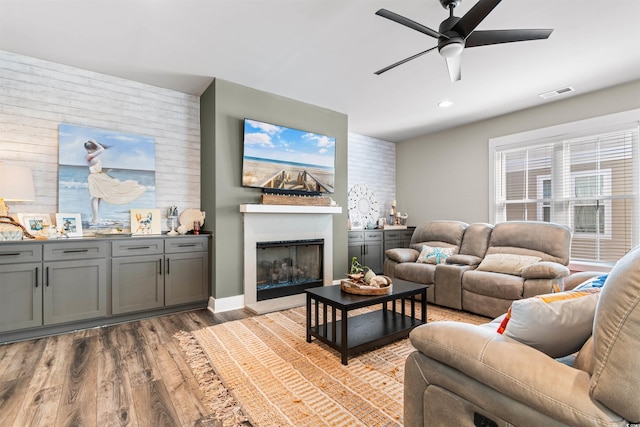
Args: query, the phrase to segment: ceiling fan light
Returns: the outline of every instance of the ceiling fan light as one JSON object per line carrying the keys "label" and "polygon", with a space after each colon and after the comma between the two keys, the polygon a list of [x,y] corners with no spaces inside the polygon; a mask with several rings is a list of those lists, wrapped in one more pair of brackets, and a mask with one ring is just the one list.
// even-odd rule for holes
{"label": "ceiling fan light", "polygon": [[464,47],[465,46],[461,43],[454,42],[445,45],[440,48],[439,52],[442,57],[448,58],[458,56],[462,51]]}

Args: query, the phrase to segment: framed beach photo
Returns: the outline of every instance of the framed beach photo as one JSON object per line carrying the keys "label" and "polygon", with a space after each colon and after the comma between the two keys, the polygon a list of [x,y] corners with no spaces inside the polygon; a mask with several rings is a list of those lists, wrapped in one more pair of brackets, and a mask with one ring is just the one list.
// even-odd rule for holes
{"label": "framed beach photo", "polygon": [[56,228],[60,231],[65,234],[69,237],[82,237],[82,222],[80,213],[56,213]]}
{"label": "framed beach photo", "polygon": [[50,214],[42,213],[17,213],[19,223],[32,235],[39,235],[43,234],[48,233],[48,229],[51,224],[51,218]]}
{"label": "framed beach photo", "polygon": [[160,209],[131,209],[130,213],[131,229],[131,233],[134,235],[146,235],[161,234],[161,213]]}

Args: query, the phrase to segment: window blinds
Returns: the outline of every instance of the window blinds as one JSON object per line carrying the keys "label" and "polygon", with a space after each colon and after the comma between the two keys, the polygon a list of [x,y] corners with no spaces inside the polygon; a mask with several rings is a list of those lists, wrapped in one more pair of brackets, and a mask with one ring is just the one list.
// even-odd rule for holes
{"label": "window blinds", "polygon": [[522,220],[554,222],[569,225],[573,230],[571,260],[613,263],[638,243],[639,218],[638,185],[638,159],[639,131],[636,123],[619,129],[589,135],[557,137],[497,147],[494,152],[495,222]]}

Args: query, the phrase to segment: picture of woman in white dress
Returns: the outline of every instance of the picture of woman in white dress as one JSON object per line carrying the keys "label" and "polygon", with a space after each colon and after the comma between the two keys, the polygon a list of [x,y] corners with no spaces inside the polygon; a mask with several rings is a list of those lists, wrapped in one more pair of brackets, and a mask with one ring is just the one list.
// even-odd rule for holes
{"label": "picture of woman in white dress", "polygon": [[101,144],[91,138],[84,143],[84,147],[86,151],[86,161],[89,168],[89,175],[87,179],[88,189],[91,198],[90,205],[91,203],[92,218],[90,223],[99,223],[99,211],[100,205],[103,200],[108,203],[121,205],[129,203],[137,199],[145,192],[146,188],[136,181],[132,180],[121,181],[108,175],[108,174],[102,171],[102,163],[99,156],[105,152],[109,147]]}

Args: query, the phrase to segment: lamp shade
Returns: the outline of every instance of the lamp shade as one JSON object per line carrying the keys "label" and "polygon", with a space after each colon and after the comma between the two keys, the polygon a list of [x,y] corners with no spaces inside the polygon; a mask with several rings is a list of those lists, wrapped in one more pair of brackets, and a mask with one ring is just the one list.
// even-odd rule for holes
{"label": "lamp shade", "polygon": [[7,201],[31,201],[35,200],[35,194],[31,169],[27,167],[0,163],[0,199],[4,199]]}

